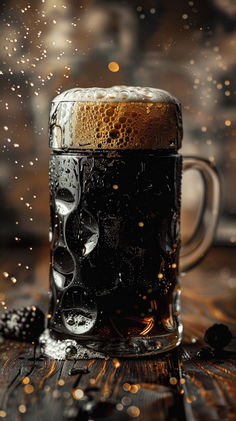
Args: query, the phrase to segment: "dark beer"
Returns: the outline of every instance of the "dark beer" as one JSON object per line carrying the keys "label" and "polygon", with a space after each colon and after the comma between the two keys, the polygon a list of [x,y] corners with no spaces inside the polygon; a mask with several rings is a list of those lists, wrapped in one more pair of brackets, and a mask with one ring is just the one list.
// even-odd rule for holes
{"label": "dark beer", "polygon": [[[51,136],[56,138],[57,143],[50,160],[51,249],[51,267],[50,271],[51,297],[49,328],[53,337],[62,340],[68,338],[74,339],[92,349],[114,355],[143,355],[169,349],[179,342],[181,326],[179,320],[179,287],[178,268],[180,241],[179,229],[182,163],[182,158],[177,152],[181,135],[179,109],[175,102],[146,102],[145,97],[143,102],[87,103],[80,102],[73,108],[74,118],[72,122],[68,116],[63,128],[57,123],[58,113],[63,118],[63,109],[54,107],[51,118]],[[65,146],[63,142],[63,130],[74,134],[73,140]]]}

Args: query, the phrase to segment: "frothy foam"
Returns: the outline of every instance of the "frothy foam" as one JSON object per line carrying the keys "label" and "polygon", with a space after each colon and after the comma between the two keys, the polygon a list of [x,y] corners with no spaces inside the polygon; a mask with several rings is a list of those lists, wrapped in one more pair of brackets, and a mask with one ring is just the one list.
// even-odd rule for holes
{"label": "frothy foam", "polygon": [[114,87],[104,88],[95,87],[93,88],[74,88],[66,91],[60,94],[53,99],[53,103],[72,101],[81,102],[106,102],[110,103],[117,102],[150,102],[173,103],[180,105],[179,101],[166,91],[160,89],[148,87],[120,86],[112,86]]}
{"label": "frothy foam", "polygon": [[69,339],[62,340],[58,340],[52,337],[48,329],[46,329],[41,335],[39,340],[43,354],[55,359],[59,360],[70,359],[93,359],[91,358],[108,359],[107,355],[96,351],[91,350],[81,344],[77,343],[75,340]]}
{"label": "frothy foam", "polygon": [[137,87],[115,86],[110,88],[77,88],[66,91],[55,98],[52,103],[50,119],[50,146],[56,149],[66,148],[85,149],[175,149],[180,147],[182,136],[182,122],[180,104],[176,99],[167,92],[159,89]]}

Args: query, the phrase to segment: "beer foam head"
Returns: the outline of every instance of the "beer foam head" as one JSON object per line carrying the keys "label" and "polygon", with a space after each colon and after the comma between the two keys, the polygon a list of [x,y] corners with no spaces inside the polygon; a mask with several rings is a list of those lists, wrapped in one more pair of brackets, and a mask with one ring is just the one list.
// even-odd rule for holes
{"label": "beer foam head", "polygon": [[166,91],[159,89],[144,87],[115,86],[108,88],[76,88],[63,92],[53,99],[50,116],[50,146],[56,149],[111,149],[115,150],[126,149],[177,149],[181,146],[182,132],[182,126],[181,109],[179,101]]}
{"label": "beer foam head", "polygon": [[76,88],[68,90],[60,94],[53,99],[53,103],[72,101],[81,102],[106,102],[110,103],[119,102],[152,102],[171,103],[175,103],[179,106],[179,101],[166,91],[160,89],[148,87],[120,86],[112,86],[114,87],[104,88],[95,87],[93,88]]}

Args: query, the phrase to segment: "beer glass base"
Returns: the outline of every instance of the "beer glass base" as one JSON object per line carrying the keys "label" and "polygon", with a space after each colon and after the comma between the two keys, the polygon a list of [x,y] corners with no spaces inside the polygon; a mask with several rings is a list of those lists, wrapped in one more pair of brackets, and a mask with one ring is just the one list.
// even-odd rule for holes
{"label": "beer glass base", "polygon": [[107,340],[102,338],[80,338],[79,340],[71,339],[57,339],[47,328],[40,337],[40,342],[43,354],[49,357],[60,360],[67,359],[90,359],[94,358],[107,359],[111,357],[144,357],[156,355],[165,352],[169,351],[179,345],[181,341],[183,328],[182,324],[179,324],[176,330],[166,334],[150,337],[135,337],[127,339],[111,339]]}

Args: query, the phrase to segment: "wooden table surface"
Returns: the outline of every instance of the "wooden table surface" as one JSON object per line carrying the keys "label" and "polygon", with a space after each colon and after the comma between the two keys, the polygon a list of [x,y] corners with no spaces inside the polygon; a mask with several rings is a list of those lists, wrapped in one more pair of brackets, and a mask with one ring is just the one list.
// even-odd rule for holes
{"label": "wooden table surface", "polygon": [[[64,420],[93,420],[124,421],[128,420],[147,421],[197,421],[236,420],[236,379],[235,338],[222,354],[209,360],[199,359],[196,354],[203,345],[204,330],[214,323],[222,323],[227,324],[236,338],[235,320],[236,306],[235,298],[236,282],[236,257],[235,248],[214,248],[200,265],[183,278],[183,287],[182,310],[184,326],[184,336],[182,345],[171,352],[152,358],[96,360],[58,361],[43,357],[38,346],[14,341],[4,340],[0,345],[0,418],[7,420],[59,421]],[[21,251],[22,266],[15,263],[19,260],[19,250],[6,250],[1,253],[0,264],[2,274],[6,270],[10,273],[7,279],[2,277],[0,298],[9,307],[38,304],[45,310],[47,306],[47,273],[48,267],[47,248],[34,250],[32,257],[28,257],[28,251]],[[14,286],[11,282],[10,277],[14,274],[18,281]],[[27,259],[31,262],[29,269],[25,268]]]}

